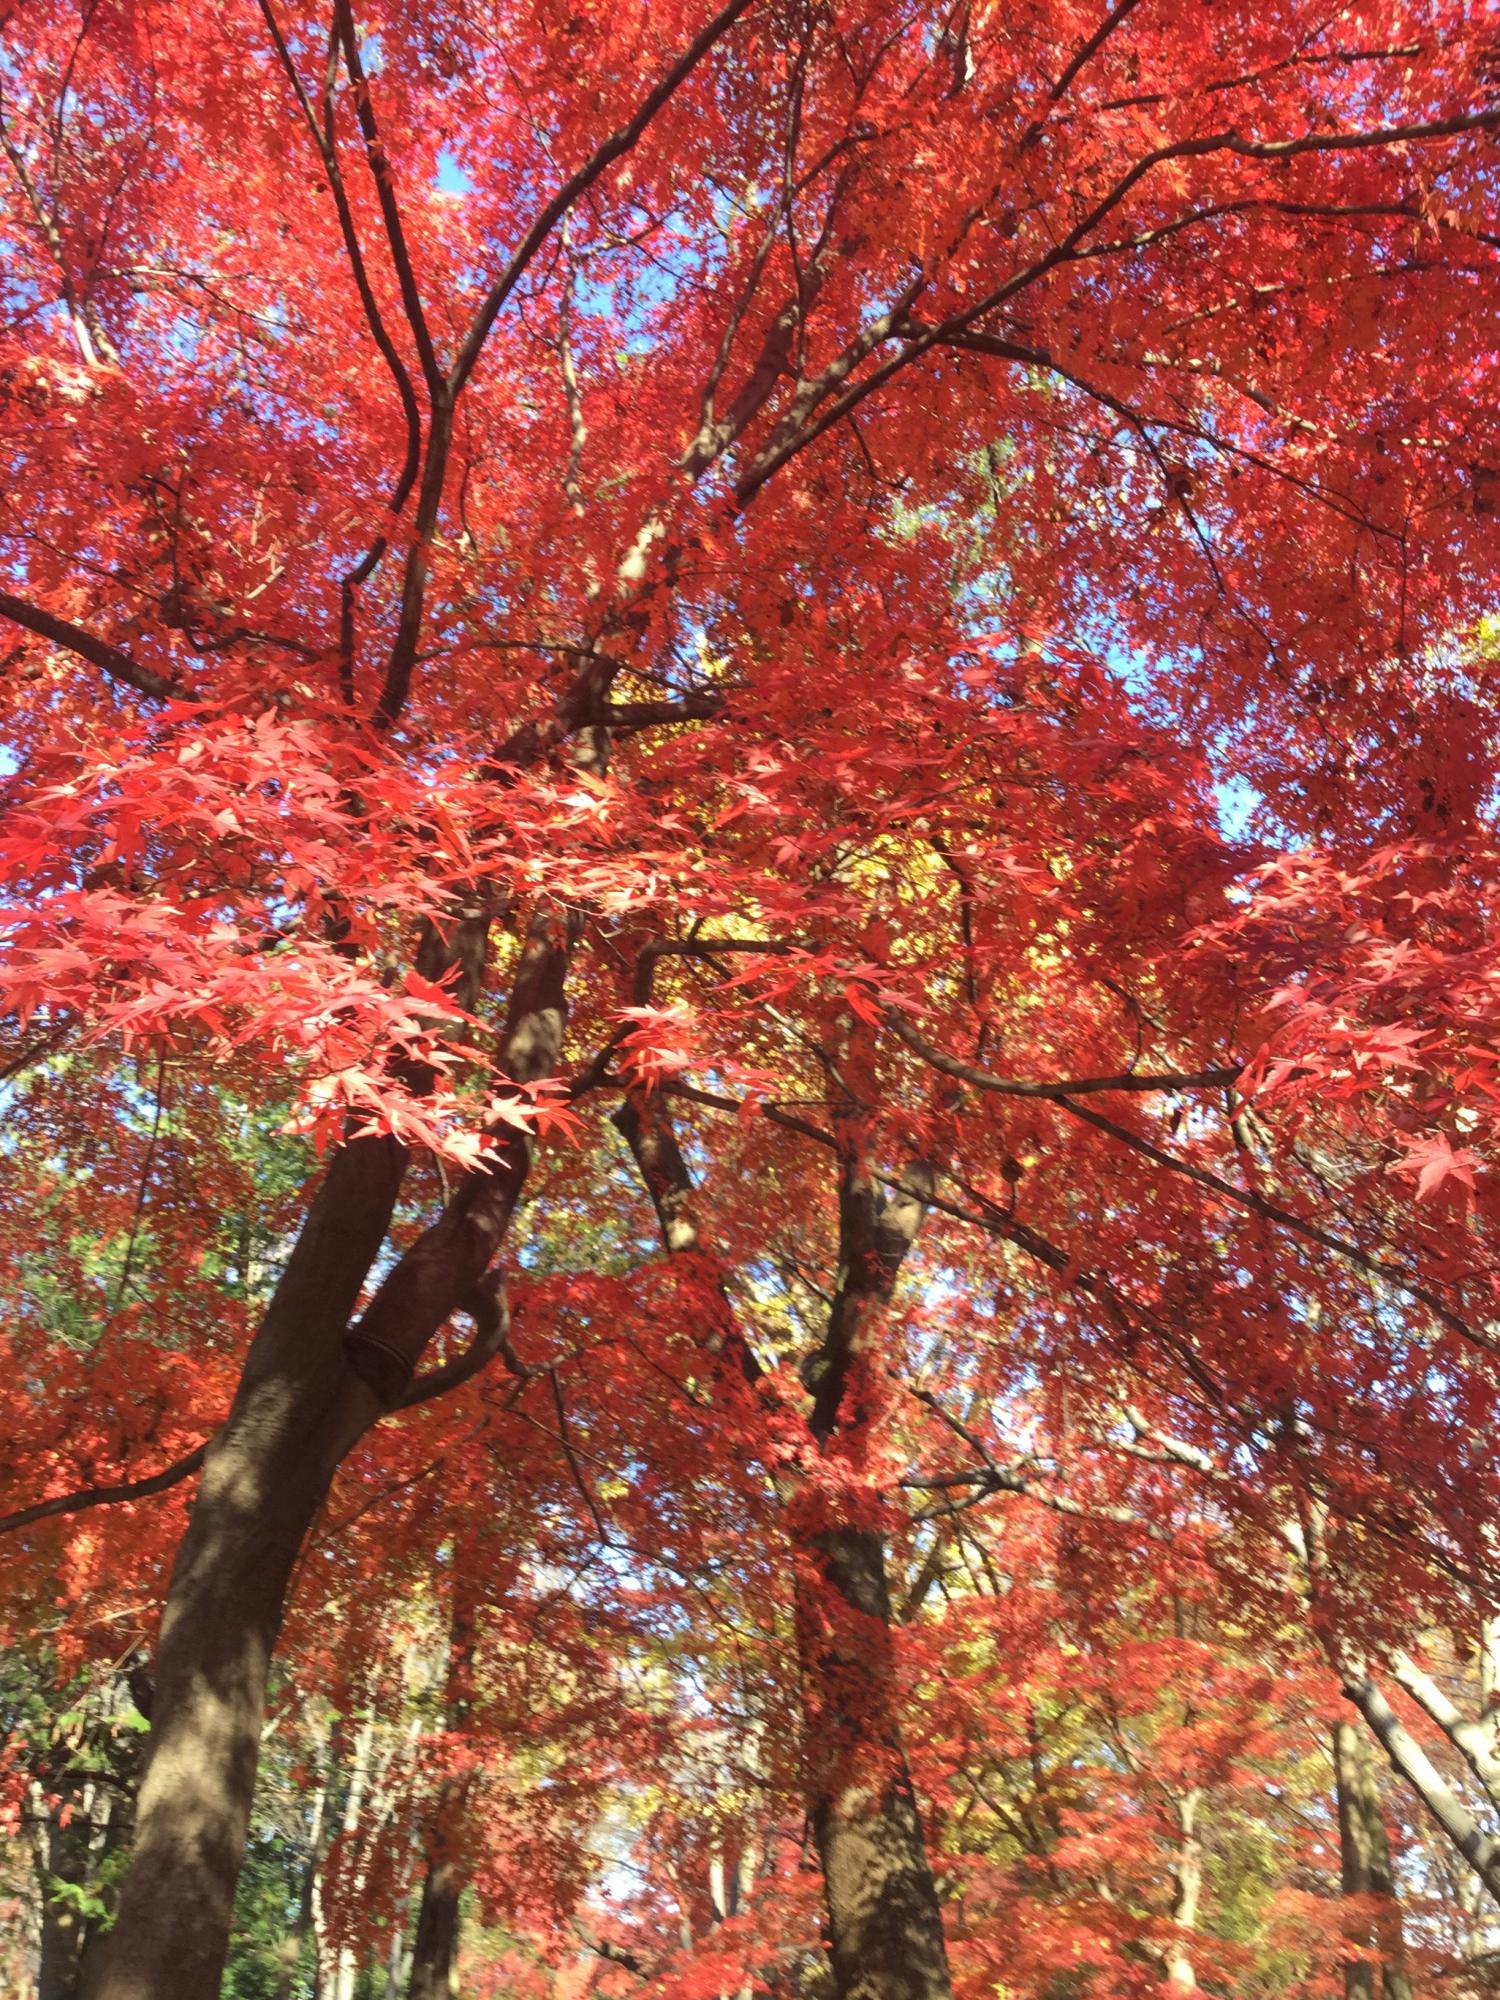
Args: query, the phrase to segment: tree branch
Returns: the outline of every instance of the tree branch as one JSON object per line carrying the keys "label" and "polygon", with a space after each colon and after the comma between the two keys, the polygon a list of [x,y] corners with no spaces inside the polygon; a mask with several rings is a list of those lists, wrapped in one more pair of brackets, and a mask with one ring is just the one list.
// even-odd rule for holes
{"label": "tree branch", "polygon": [[[345,250],[369,330],[395,384],[406,427],[406,454],[390,503],[391,514],[398,515],[418,476],[421,446],[421,422],[417,397],[408,371],[390,335],[373,292],[342,175],[331,129],[320,125],[282,35],[269,0],[257,0],[282,67],[288,77],[328,177]],[[379,558],[367,555],[362,566],[366,576]],[[351,581],[364,581],[364,576],[356,573]]]}
{"label": "tree branch", "polygon": [[933,1068],[978,1089],[1008,1096],[1060,1100],[1077,1095],[1111,1091],[1134,1092],[1210,1089],[1234,1084],[1242,1072],[1239,1066],[1211,1068],[1193,1072],[1117,1072],[1106,1075],[1051,1081],[1032,1081],[997,1077],[934,1048],[893,1006],[884,1008],[884,1019],[898,1038]]}
{"label": "tree branch", "polygon": [[391,166],[381,136],[367,77],[362,67],[350,0],[335,0],[335,23],[353,90],[356,114],[365,142],[367,155],[402,300],[425,379],[435,396],[444,380],[428,328],[397,199]]}
{"label": "tree branch", "polygon": [[1465,1717],[1437,1684],[1404,1653],[1397,1653],[1392,1660],[1392,1672],[1399,1685],[1427,1714],[1455,1746],[1492,1802],[1500,1809],[1500,1757],[1497,1753],[1493,1718],[1488,1725]]}
{"label": "tree branch", "polygon": [[202,1465],[210,1440],[205,1440],[190,1452],[155,1474],[133,1481],[87,1488],[31,1505],[0,1517],[0,1534],[12,1533],[42,1520],[106,1505],[119,1504],[153,1496],[169,1489],[190,1476]]}
{"label": "tree branch", "polygon": [[1208,1170],[1172,1154],[1094,1110],[1063,1097],[1058,1100],[1069,1115],[1100,1130],[1145,1157],[1211,1191],[1222,1198],[1336,1254],[1371,1277],[1391,1285],[1427,1307],[1443,1324],[1486,1353],[1494,1352],[1494,1343],[1477,1331],[1418,1280],[1361,1250],[1358,1246],[1254,1192],[1240,1188]]}
{"label": "tree branch", "polygon": [[139,663],[125,650],[101,639],[78,626],[0,589],[0,615],[97,667],[111,679],[157,701],[194,701],[196,695]]}
{"label": "tree branch", "polygon": [[519,1380],[528,1378],[534,1372],[523,1367],[514,1352],[509,1339],[510,1313],[503,1274],[495,1270],[482,1279],[466,1306],[474,1327],[473,1337],[461,1353],[418,1374],[393,1407],[404,1410],[431,1401],[475,1377],[496,1355],[502,1356],[510,1373]]}
{"label": "tree branch", "polygon": [[879,316],[815,386],[815,393],[789,414],[734,486],[735,505],[742,510],[772,476],[856,408],[860,402],[935,345],[947,341],[1080,254],[1085,240],[1150,173],[1163,164],[1225,152],[1253,159],[1282,162],[1304,154],[1362,150],[1448,137],[1500,127],[1500,109],[1399,127],[1381,127],[1367,132],[1310,134],[1286,141],[1253,141],[1229,131],[1168,143],[1138,158],[1057,243],[989,293],[901,345],[899,351],[847,387],[815,415],[830,390],[849,375],[855,363],[898,332],[917,290],[909,287],[896,309]]}
{"label": "tree branch", "polygon": [[455,399],[472,373],[496,317],[550,232],[612,163],[634,148],[654,118],[691,73],[755,0],[728,0],[648,94],[628,123],[610,135],[563,185],[534,220],[478,310],[454,362],[447,382]]}
{"label": "tree branch", "polygon": [[686,695],[674,700],[620,702],[600,702],[591,718],[598,724],[617,731],[626,732],[656,726],[699,720],[710,720],[721,714],[725,706],[725,696],[711,690]]}
{"label": "tree branch", "polygon": [[1394,1770],[1411,1786],[1423,1805],[1496,1902],[1500,1904],[1500,1842],[1487,1835],[1393,1711],[1382,1693],[1365,1673],[1346,1672],[1342,1692],[1359,1711],[1384,1750]]}
{"label": "tree branch", "polygon": [[1117,27],[1133,10],[1140,0],[1118,0],[1118,4],[1110,12],[1097,30],[1080,48],[1049,92],[1048,97],[1049,106],[1061,99],[1081,71],[1104,44]]}

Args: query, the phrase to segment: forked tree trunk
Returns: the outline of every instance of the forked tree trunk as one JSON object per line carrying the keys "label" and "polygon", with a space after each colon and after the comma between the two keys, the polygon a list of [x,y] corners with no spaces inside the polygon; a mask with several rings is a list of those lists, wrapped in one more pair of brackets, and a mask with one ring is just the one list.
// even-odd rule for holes
{"label": "forked tree trunk", "polygon": [[1334,1725],[1333,1746],[1341,1857],[1341,1889],[1345,1896],[1377,1900],[1377,1912],[1373,1939],[1380,1961],[1347,1959],[1344,1966],[1345,2000],[1411,2000],[1412,1986],[1404,1966],[1401,1920],[1391,1863],[1389,1842],[1370,1747],[1356,1723],[1340,1721]]}
{"label": "forked tree trunk", "polygon": [[[131,1860],[97,2000],[217,2000],[249,1818],[270,1663],[298,1553],[344,1455],[378,1417],[401,1401],[428,1342],[455,1310],[469,1310],[507,1230],[531,1163],[533,1142],[500,1123],[488,1173],[467,1176],[443,1211],[392,1267],[356,1326],[350,1317],[389,1227],[404,1170],[405,1153],[390,1137],[355,1140],[336,1152],[247,1358],[230,1415],[213,1441],[171,1579],[159,1643],[152,1724]],[[544,909],[535,917],[512,984],[500,1062],[517,1083],[535,1082],[555,1065],[566,1022],[564,986],[575,931],[566,920]],[[454,939],[465,950],[456,997],[467,1005],[466,981],[482,963],[486,918],[466,916]]]}

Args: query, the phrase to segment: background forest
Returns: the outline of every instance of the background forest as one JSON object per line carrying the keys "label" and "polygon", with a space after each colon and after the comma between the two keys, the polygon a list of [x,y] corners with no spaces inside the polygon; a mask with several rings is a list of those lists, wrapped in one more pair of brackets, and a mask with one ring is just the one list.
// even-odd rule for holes
{"label": "background forest", "polygon": [[1500,931],[1500,17],[1462,0],[593,0],[0,0],[0,1994],[56,2000],[1467,2000],[1500,1990]]}

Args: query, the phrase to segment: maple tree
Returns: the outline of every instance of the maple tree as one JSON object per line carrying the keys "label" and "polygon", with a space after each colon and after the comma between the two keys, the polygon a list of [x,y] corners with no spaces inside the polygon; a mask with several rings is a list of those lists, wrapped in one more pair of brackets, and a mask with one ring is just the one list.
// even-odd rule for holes
{"label": "maple tree", "polygon": [[[1500,1900],[1489,1728],[1431,1677],[1492,1615],[1496,1017],[1490,589],[1495,536],[1495,51],[1462,5],[1030,6],[397,4],[26,0],[6,14],[1,67],[4,711],[7,1369],[17,1630],[29,1628],[49,1561],[62,1575],[59,1680],[106,1664],[116,1616],[149,1645],[150,1732],[99,2000],[219,1991],[273,1671],[317,1687],[320,1616],[368,1681],[336,1692],[328,1755],[347,1776],[332,1937],[393,1890],[363,1811],[414,1834],[427,1872],[414,1991],[444,1989],[465,1886],[552,1938],[582,1880],[580,1808],[478,1839],[510,1712],[490,1698],[552,1568],[605,1560],[618,1652],[648,1636],[670,1681],[694,1617],[755,1632],[768,1796],[806,1812],[838,2000],[1026,1989],[1128,1947],[1142,1987],[1237,1976],[1192,1947],[1197,1802],[1250,1750],[1265,1706],[1228,1640],[1148,1645],[1182,1576],[1213,1573],[1215,1633],[1286,1623],[1484,1892]],[[1141,1784],[1037,1807],[1092,1817],[1031,1940],[1012,1885],[972,1921],[919,1689],[952,1681],[969,1641],[923,1613],[974,1509],[1001,1500],[1063,1521],[1068,1604],[1142,1635]],[[679,1874],[699,1993],[765,1945],[724,1884],[769,1828],[707,1830],[667,1802],[651,1836]],[[664,1799],[686,1782],[601,1663],[598,1711],[579,1694],[597,1635],[559,1633],[561,1697],[532,1699],[535,1743],[605,1783],[609,1729],[656,1747]],[[360,1732],[411,1606],[444,1664],[427,1763]],[[1381,1941],[1347,1976],[1404,1980],[1388,1863],[1348,1835],[1344,1883]],[[1066,1885],[1090,1838],[1126,1886],[1108,1925]],[[1176,1826],[1171,1897],[1146,1860]]]}

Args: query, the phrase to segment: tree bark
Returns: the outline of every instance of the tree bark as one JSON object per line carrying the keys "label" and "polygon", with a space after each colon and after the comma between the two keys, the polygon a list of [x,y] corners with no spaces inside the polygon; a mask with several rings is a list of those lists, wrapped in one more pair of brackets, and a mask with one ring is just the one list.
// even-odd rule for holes
{"label": "tree bark", "polygon": [[[471,1779],[465,1774],[449,1772],[442,1778],[429,1829],[426,1868],[412,1954],[407,2000],[449,2000],[457,1992],[456,1965],[460,1931],[460,1900],[467,1876],[464,1865]],[[451,1736],[463,1731],[471,1710],[475,1641],[475,1596],[471,1549],[456,1557],[444,1703],[444,1730]]]}
{"label": "tree bark", "polygon": [[456,1965],[460,1928],[459,1907],[464,1878],[457,1856],[437,1851],[430,1860],[424,1882],[413,1948],[407,2000],[450,2000],[456,1992]]}
{"label": "tree bark", "polygon": [[1333,1747],[1341,1858],[1341,1889],[1344,1896],[1377,1899],[1384,1906],[1376,1921],[1375,1938],[1380,1961],[1347,1959],[1344,1968],[1344,2000],[1411,2000],[1412,1987],[1404,1969],[1400,1913],[1391,1864],[1389,1841],[1368,1743],[1354,1723],[1340,1720],[1333,1729]]}
{"label": "tree bark", "polygon": [[[952,2000],[941,1912],[901,1736],[894,1668],[893,1624],[883,1534],[876,1523],[816,1518],[806,1482],[787,1472],[778,1484],[797,1567],[796,1620],[809,1764],[809,1813],[824,1875],[829,1950],[836,2000]],[[840,1156],[840,1276],[823,1340],[805,1372],[813,1398],[808,1449],[826,1453],[836,1437],[852,1514],[879,1504],[859,1475],[871,1416],[869,1354],[904,1259],[925,1217],[933,1176],[922,1163],[908,1168],[901,1189],[885,1196],[863,1157],[863,1141],[851,1136]],[[690,1177],[660,1096],[634,1091],[615,1118],[652,1200],[668,1251],[685,1254],[701,1247]],[[741,1370],[752,1381],[759,1372],[748,1350],[739,1342]]]}
{"label": "tree bark", "polygon": [[269,1668],[295,1560],[341,1458],[381,1410],[377,1397],[346,1364],[343,1331],[386,1232],[405,1162],[399,1147],[390,1139],[364,1139],[348,1144],[335,1156],[254,1342],[229,1417],[208,1450],[198,1494],[172,1572],[157,1653],[151,1736],[137,1809],[135,1842],[97,2000],[216,2000],[226,1954],[234,1895],[248,1827]]}
{"label": "tree bark", "polygon": [[1392,1660],[1392,1676],[1449,1738],[1494,1806],[1500,1807],[1500,1750],[1497,1746],[1495,1719],[1484,1683],[1489,1669],[1483,1664],[1492,1642],[1487,1636],[1481,1640],[1481,1686],[1487,1708],[1483,1720],[1468,1719],[1445,1694],[1439,1685],[1405,1653],[1397,1653]]}
{"label": "tree bark", "polygon": [[1500,1841],[1485,1831],[1408,1731],[1368,1675],[1351,1665],[1346,1672],[1343,1694],[1360,1710],[1398,1775],[1411,1787],[1456,1850],[1462,1856],[1493,1900],[1500,1904]]}
{"label": "tree bark", "polygon": [[40,1898],[40,1947],[35,2000],[79,2000],[89,1926],[81,1907],[67,1892],[87,1889],[91,1879],[90,1848],[94,1830],[91,1817],[79,1816],[65,1829],[52,1821],[45,1840],[45,1870],[39,1874]]}
{"label": "tree bark", "polygon": [[320,1776],[314,1793],[308,1833],[308,1852],[299,1893],[296,1916],[282,1945],[274,2000],[292,2000],[304,1944],[314,1931],[319,1871],[323,1856],[325,1816],[328,1798],[328,1778],[326,1771]]}
{"label": "tree bark", "polygon": [[1172,1917],[1178,1933],[1166,1950],[1164,1962],[1168,1984],[1174,1993],[1198,1992],[1195,1970],[1188,1939],[1197,1926],[1203,1886],[1203,1852],[1197,1824],[1202,1792],[1194,1788],[1176,1799],[1179,1834],[1177,1856],[1174,1865],[1174,1889]]}
{"label": "tree bark", "polygon": [[[1329,1662],[1341,1677],[1343,1695],[1361,1715],[1398,1777],[1409,1787],[1492,1900],[1500,1905],[1500,1840],[1487,1831],[1402,1722],[1369,1672],[1368,1663],[1350,1644],[1332,1631],[1324,1640]],[[1300,1523],[1283,1523],[1281,1537],[1305,1567],[1313,1609],[1317,1606],[1327,1566],[1323,1532],[1323,1508],[1314,1506]],[[1414,1699],[1438,1693],[1431,1683],[1411,1686]],[[1491,1636],[1482,1639],[1481,1677],[1493,1670],[1485,1664]],[[1407,1677],[1410,1681],[1415,1666],[1407,1659]]]}
{"label": "tree bark", "polygon": [[[78,1979],[78,2000],[97,2000],[99,1981],[109,1940],[109,1915],[107,1911],[92,1919],[87,1927]],[[127,1813],[123,1801],[117,1798],[105,1800],[104,1819],[97,1845],[91,1857],[91,1864],[96,1877],[102,1877],[111,1858],[123,1846],[126,1836]]]}
{"label": "tree bark", "polygon": [[[391,1137],[354,1139],[336,1153],[250,1350],[230,1414],[207,1452],[200,1487],[173,1570],[159,1641],[152,1724],[132,1855],[97,2000],[217,2000],[251,1806],[269,1668],[296,1559],[340,1462],[362,1434],[406,1393],[426,1344],[452,1313],[466,1307],[504,1235],[531,1163],[534,1142],[498,1120],[489,1172],[467,1176],[445,1209],[386,1275],[357,1326],[349,1321],[387,1232],[406,1165],[405,1150]],[[534,1081],[557,1061],[566,1019],[564,986],[574,932],[553,913],[539,911],[511,986],[501,1062],[517,1082]],[[459,999],[483,958],[468,946],[488,920],[474,915],[456,927],[447,962],[460,965]]]}
{"label": "tree bark", "polygon": [[845,1525],[826,1530],[798,1549],[805,1561],[810,1556],[817,1582],[799,1586],[797,1626],[804,1685],[811,1820],[825,1881],[830,1961],[837,2000],[948,2000],[951,1990],[941,1915],[895,1709],[890,1606],[883,1538],[877,1528]]}
{"label": "tree bark", "polygon": [[[353,1847],[370,1794],[378,1780],[375,1720],[368,1714],[355,1729],[350,1766],[350,1780],[341,1815],[341,1836],[347,1850]],[[359,1958],[349,1943],[341,1939],[327,1955],[331,1963],[331,1976],[327,1982],[327,2000],[352,2000],[360,1971]],[[357,1907],[362,1880],[362,1869],[354,1863],[348,1901]]]}
{"label": "tree bark", "polygon": [[798,1562],[798,1634],[808,1729],[810,1815],[825,1877],[831,1964],[837,2000],[949,2000],[951,1986],[941,1914],[901,1735],[884,1538],[877,1521],[858,1518],[880,1504],[863,1471],[876,1404],[870,1359],[904,1259],[924,1221],[934,1176],[921,1162],[908,1167],[900,1190],[885,1194],[870,1168],[863,1133],[841,1135],[839,1197],[839,1276],[822,1345],[807,1373],[814,1401],[809,1423],[815,1443],[846,1475],[841,1504],[851,1518],[811,1526],[805,1492],[794,1498],[788,1515]]}

